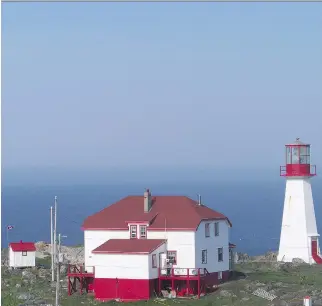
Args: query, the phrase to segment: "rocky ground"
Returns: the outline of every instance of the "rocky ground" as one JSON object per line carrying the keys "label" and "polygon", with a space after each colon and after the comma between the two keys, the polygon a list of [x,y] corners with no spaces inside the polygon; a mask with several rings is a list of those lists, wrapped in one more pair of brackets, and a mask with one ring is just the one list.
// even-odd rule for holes
{"label": "rocky ground", "polygon": [[[146,302],[137,302],[129,305],[172,305],[219,306],[242,305],[253,306],[292,306],[303,305],[303,297],[308,295],[312,298],[314,306],[322,306],[322,266],[308,266],[299,260],[289,263],[282,264],[276,262],[276,254],[269,253],[263,256],[250,257],[246,254],[240,254],[236,266],[235,279],[219,286],[218,290],[199,300],[153,300]],[[9,269],[5,263],[6,251],[2,255],[1,301],[3,306],[48,306],[55,305],[55,288],[56,284],[51,282],[49,246],[41,242],[37,246],[37,267],[32,269],[14,270]],[[68,263],[83,263],[83,247],[62,247],[62,251],[65,255],[65,261],[62,267],[60,284],[61,288],[60,305],[65,306],[95,305],[102,304],[95,301],[91,296],[75,294],[71,297],[67,297],[67,283],[66,272]],[[271,301],[262,297],[254,296],[253,291],[261,289],[277,297]],[[118,303],[114,301],[106,304],[114,304]]]}

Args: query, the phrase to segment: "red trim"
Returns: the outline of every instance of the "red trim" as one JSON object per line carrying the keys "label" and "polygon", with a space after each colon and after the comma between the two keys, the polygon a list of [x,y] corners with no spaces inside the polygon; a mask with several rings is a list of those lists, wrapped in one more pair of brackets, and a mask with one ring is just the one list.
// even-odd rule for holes
{"label": "red trim", "polygon": [[280,176],[285,177],[312,177],[317,175],[316,169],[316,165],[304,164],[287,164],[284,166],[280,166]]}
{"label": "red trim", "polygon": [[149,225],[149,221],[125,221],[126,224],[136,224],[141,225],[139,224]]}

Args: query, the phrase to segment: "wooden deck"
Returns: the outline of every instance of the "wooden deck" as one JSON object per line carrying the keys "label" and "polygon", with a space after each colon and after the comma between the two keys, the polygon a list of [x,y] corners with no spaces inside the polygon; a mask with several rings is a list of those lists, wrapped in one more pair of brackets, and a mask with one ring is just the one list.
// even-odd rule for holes
{"label": "wooden deck", "polygon": [[95,271],[93,267],[93,272],[87,272],[83,266],[72,265],[68,265],[67,278],[68,276],[68,295],[72,295],[73,293],[78,292],[77,284],[79,284],[80,294],[82,294],[84,289],[87,293],[92,291],[92,282],[94,278],[95,274]]}

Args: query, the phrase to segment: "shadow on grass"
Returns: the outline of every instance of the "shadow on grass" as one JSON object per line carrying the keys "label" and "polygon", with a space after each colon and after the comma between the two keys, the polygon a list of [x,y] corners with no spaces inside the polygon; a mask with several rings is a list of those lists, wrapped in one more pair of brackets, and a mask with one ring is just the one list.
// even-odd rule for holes
{"label": "shadow on grass", "polygon": [[231,276],[230,277],[228,281],[234,281],[244,279],[248,276],[243,272],[239,271],[233,271]]}

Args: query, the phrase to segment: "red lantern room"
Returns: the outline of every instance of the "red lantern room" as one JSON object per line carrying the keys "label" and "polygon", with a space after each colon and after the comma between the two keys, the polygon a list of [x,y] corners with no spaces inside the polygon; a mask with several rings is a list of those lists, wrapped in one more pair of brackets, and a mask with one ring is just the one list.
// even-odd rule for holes
{"label": "red lantern room", "polygon": [[291,177],[310,177],[316,175],[316,166],[310,164],[310,144],[306,144],[301,142],[298,137],[294,143],[285,145],[286,161],[286,165],[280,167],[280,176]]}

